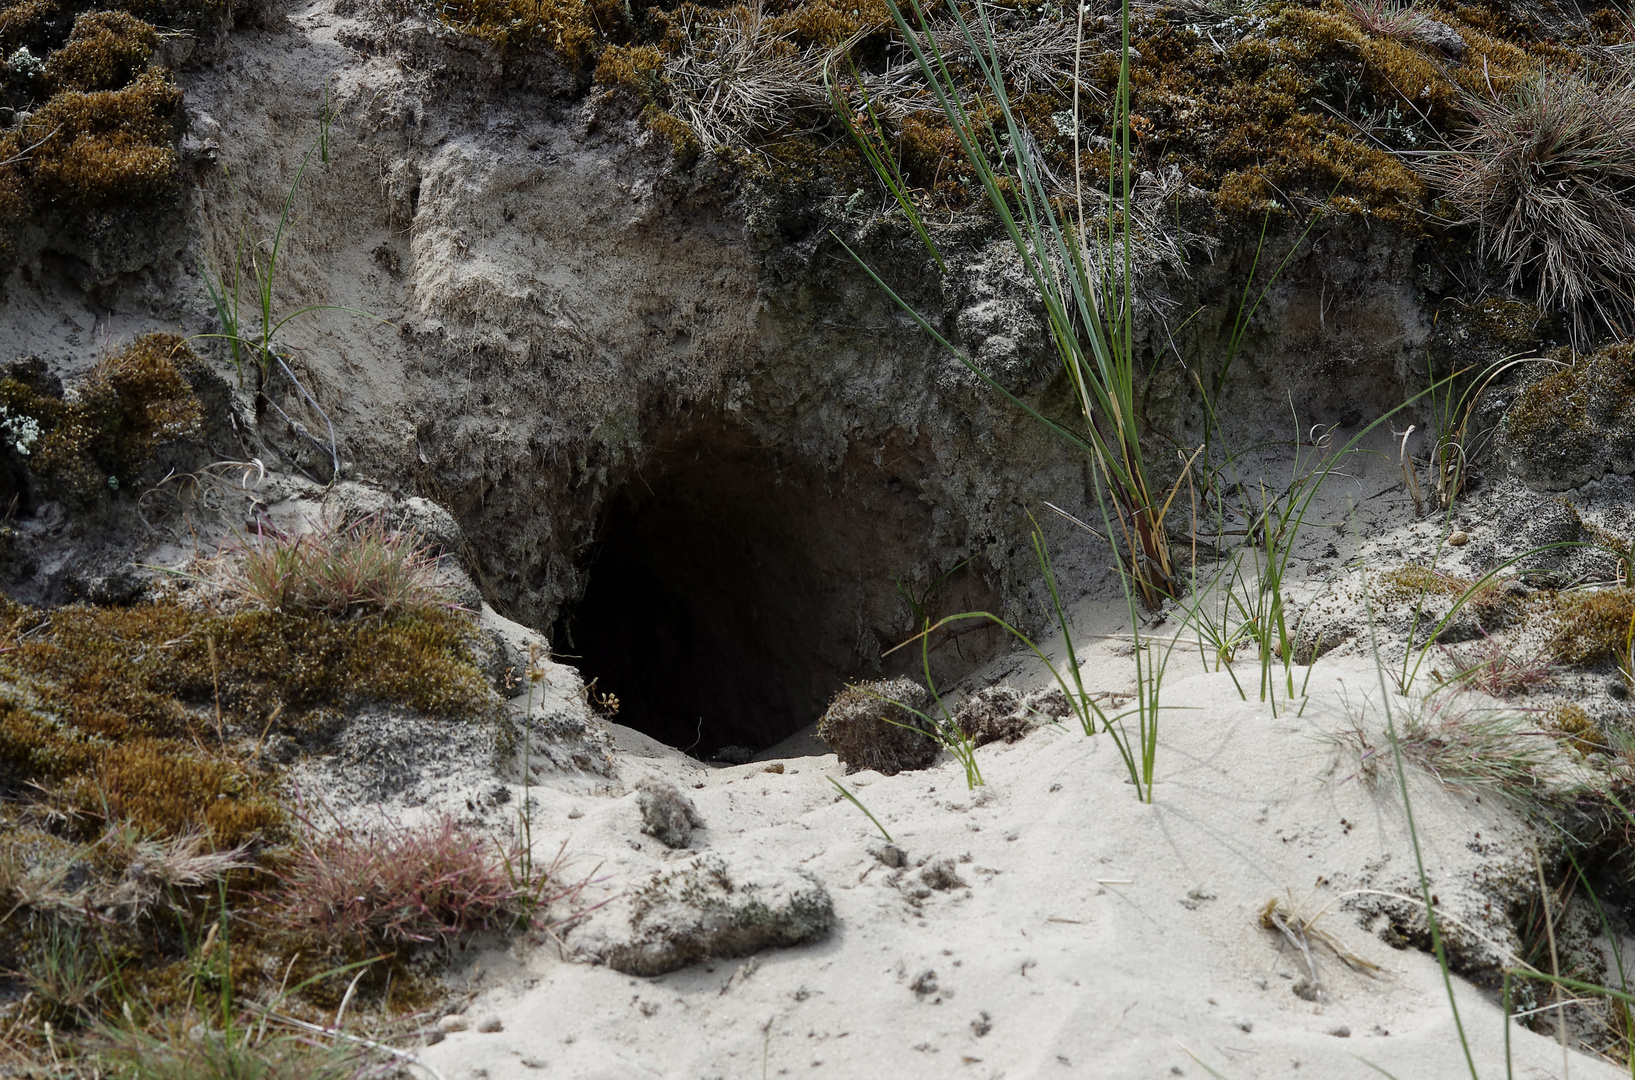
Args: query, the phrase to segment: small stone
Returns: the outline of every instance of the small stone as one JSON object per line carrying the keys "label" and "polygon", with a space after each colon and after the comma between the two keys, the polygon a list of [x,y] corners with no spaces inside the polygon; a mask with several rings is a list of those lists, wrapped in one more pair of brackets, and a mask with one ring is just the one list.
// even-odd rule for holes
{"label": "small stone", "polygon": [[449,1014],[441,1018],[437,1023],[437,1028],[445,1033],[454,1033],[467,1030],[470,1025],[464,1016],[457,1014]]}
{"label": "small stone", "polygon": [[503,1025],[499,1017],[495,1016],[487,1016],[478,1025],[476,1030],[480,1033],[496,1033],[503,1030]]}
{"label": "small stone", "polygon": [[643,821],[642,831],[655,837],[672,849],[685,847],[689,843],[692,831],[705,825],[693,803],[672,785],[649,777],[637,783],[638,803]]}
{"label": "small stone", "polygon": [[1447,543],[1451,546],[1458,547],[1466,545],[1469,541],[1470,537],[1467,533],[1461,530],[1455,530],[1447,537]]}
{"label": "small stone", "polygon": [[584,816],[584,812],[579,807],[574,807],[568,812],[567,817],[570,819],[579,819]]}
{"label": "small stone", "polygon": [[907,865],[908,860],[905,851],[894,844],[889,843],[872,849],[871,854],[884,865],[890,868],[901,868]]}
{"label": "small stone", "polygon": [[1466,44],[1463,38],[1454,28],[1447,24],[1434,19],[1426,19],[1410,32],[1413,38],[1439,49],[1448,56],[1454,58],[1460,57],[1466,49]]}
{"label": "small stone", "polygon": [[432,1028],[427,1030],[424,1034],[424,1045],[429,1046],[436,1045],[445,1040],[446,1036],[445,1032],[436,1028]]}
{"label": "small stone", "polygon": [[764,773],[783,774],[785,771],[784,763],[778,762],[767,765],[763,770]]}
{"label": "small stone", "polygon": [[1351,1035],[1351,1029],[1346,1025],[1341,1024],[1328,1030],[1327,1034],[1339,1038],[1349,1038]]}
{"label": "small stone", "polygon": [[927,969],[919,974],[910,984],[910,988],[917,996],[924,997],[936,993],[938,989],[937,975],[934,970]]}
{"label": "small stone", "polygon": [[1621,679],[1615,679],[1609,681],[1606,688],[1608,694],[1616,700],[1626,700],[1630,695],[1629,686]]}

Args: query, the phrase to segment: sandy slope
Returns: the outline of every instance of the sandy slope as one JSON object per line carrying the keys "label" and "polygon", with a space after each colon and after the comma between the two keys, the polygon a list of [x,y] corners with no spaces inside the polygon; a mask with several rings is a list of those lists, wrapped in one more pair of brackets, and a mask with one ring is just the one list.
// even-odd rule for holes
{"label": "sandy slope", "polygon": [[[1165,705],[1155,804],[1139,804],[1111,738],[1043,727],[1021,743],[978,751],[987,786],[972,794],[952,759],[926,771],[846,780],[910,856],[900,880],[870,852],[882,841],[860,812],[837,797],[826,777],[844,775],[834,756],[790,757],[779,776],[760,763],[714,770],[623,728],[619,787],[608,798],[536,787],[537,825],[552,845],[566,838],[583,871],[600,862],[606,890],[621,890],[691,858],[640,834],[633,783],[652,774],[688,790],[707,823],[692,845],[732,861],[758,856],[806,869],[828,887],[839,920],[824,942],[641,980],[566,959],[555,945],[486,956],[464,974],[477,992],[465,1014],[471,1026],[423,1052],[444,1077],[704,1078],[797,1075],[864,1077],[1197,1076],[1351,1076],[1452,1077],[1467,1073],[1437,966],[1424,952],[1392,949],[1341,904],[1358,888],[1411,893],[1416,881],[1401,801],[1390,782],[1372,787],[1355,773],[1356,756],[1322,737],[1350,723],[1365,695],[1380,698],[1377,672],[1356,659],[1319,662],[1304,716],[1277,716],[1258,702],[1243,703],[1226,674],[1199,674],[1196,656],[1175,659]],[[1438,785],[1416,771],[1411,784],[1428,866],[1442,911],[1468,929],[1502,940],[1491,883],[1531,872],[1531,831],[1506,808]],[[1332,904],[1318,924],[1383,971],[1361,975],[1319,948],[1324,1001],[1309,1001],[1291,992],[1306,973],[1297,954],[1259,924],[1260,909],[1275,896],[1307,912]],[[1482,1076],[1502,1076],[1504,1021],[1494,996],[1455,979],[1460,1009]],[[1512,1025],[1517,1076],[1566,1076],[1563,1050],[1549,1039]],[[1083,650],[1092,684],[1117,685],[1127,662],[1103,644]],[[926,891],[913,864],[952,856],[963,887]],[[1571,1076],[1615,1076],[1613,1067],[1572,1052]],[[496,1016],[504,1030],[478,1034],[480,1022]],[[620,919],[616,906],[591,919]]]}

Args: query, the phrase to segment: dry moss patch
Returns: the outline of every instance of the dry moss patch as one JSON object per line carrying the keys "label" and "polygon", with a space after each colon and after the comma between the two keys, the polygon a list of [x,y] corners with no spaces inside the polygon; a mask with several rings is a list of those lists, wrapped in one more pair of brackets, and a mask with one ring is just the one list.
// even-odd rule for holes
{"label": "dry moss patch", "polygon": [[456,0],[438,7],[440,18],[451,27],[494,44],[503,55],[527,50],[549,50],[557,55],[569,72],[578,75],[589,70],[606,42],[624,37],[630,28],[627,6],[617,0],[500,0]]}
{"label": "dry moss patch", "polygon": [[[1280,0],[1228,17],[1187,9],[1149,11],[1133,18],[1131,135],[1139,169],[1179,167],[1188,183],[1210,195],[1214,209],[1228,222],[1257,221],[1264,215],[1311,205],[1420,232],[1430,198],[1425,181],[1394,152],[1429,148],[1467,123],[1469,95],[1494,93],[1531,76],[1544,65],[1567,71],[1581,62],[1573,48],[1540,39],[1533,27],[1480,7],[1426,8],[1422,13],[1440,26],[1426,40],[1369,31],[1339,0],[1297,4]],[[731,55],[762,56],[761,69],[786,61],[780,77],[725,74],[720,90],[774,103],[775,119],[760,114],[739,125],[742,143],[771,155],[788,144],[812,142],[819,148],[845,142],[808,58],[843,46],[845,59],[831,66],[845,84],[850,69],[876,73],[907,55],[883,0],[855,4],[812,0],[764,6],[757,18],[744,7],[713,7],[692,3],[650,12],[630,43],[601,44],[596,82],[630,90],[676,126],[689,114],[671,95],[665,72]],[[1074,106],[1068,78],[1047,75],[1025,55],[1006,58],[1016,70],[1009,90],[1017,113],[1057,174],[1105,177],[1111,164],[1106,143],[1119,64],[1114,33],[1092,24],[1084,78],[1094,89],[1080,98],[1082,137],[1076,148],[1064,123]],[[961,209],[982,201],[953,132],[927,96],[925,110],[891,113],[889,151],[932,208]],[[994,13],[998,33],[1025,53],[1040,46],[1063,16],[1050,4],[1028,4]],[[771,181],[805,177],[797,162],[772,166]]]}
{"label": "dry moss patch", "polygon": [[182,371],[186,365],[201,363],[182,338],[170,333],[147,334],[103,361],[77,389],[71,401],[39,362],[15,363],[0,380],[0,456],[10,457],[13,467],[26,470],[46,495],[83,502],[108,491],[131,487],[161,447],[196,434],[203,420],[201,405]]}
{"label": "dry moss patch", "polygon": [[94,11],[85,13],[75,20],[73,31],[62,48],[51,54],[44,71],[47,86],[53,91],[101,91],[124,88],[145,70],[159,43],[159,34],[153,26],[123,11]]}
{"label": "dry moss patch", "polygon": [[1632,627],[1635,623],[1635,590],[1616,588],[1563,594],[1557,597],[1552,610],[1546,617],[1555,627],[1549,643],[1550,652],[1558,662],[1571,665],[1588,665],[1623,657]]}
{"label": "dry moss patch", "polygon": [[[223,1001],[271,998],[283,987],[301,989],[279,1009],[313,1019],[333,1014],[357,971],[346,963],[367,962],[351,1009],[384,1015],[427,1005],[437,995],[431,942],[488,927],[512,927],[560,894],[547,890],[555,866],[518,878],[490,840],[447,822],[429,831],[396,830],[391,844],[343,830],[325,840],[294,808],[266,748],[277,739],[322,743],[337,712],[369,701],[406,706],[459,723],[488,718],[501,703],[473,661],[473,622],[467,614],[436,607],[388,617],[338,619],[253,611],[218,615],[168,603],[122,608],[68,607],[42,611],[0,599],[0,986],[15,980],[19,992],[0,997],[0,1019],[44,1060],[50,1048],[32,1036],[49,1020],[72,1046],[97,1023],[130,1024],[162,1036],[168,1025],[218,1024]],[[93,1037],[75,1047],[89,1062],[105,1047]],[[366,865],[385,883],[364,888]]]}
{"label": "dry moss patch", "polygon": [[[32,114],[0,135],[0,207],[0,261],[12,253],[18,228],[27,220],[44,218],[48,229],[72,224],[71,215],[87,212],[130,214],[174,205],[182,190],[177,145],[182,128],[181,92],[166,72],[153,68],[160,32],[143,14],[173,29],[195,28],[223,17],[226,8],[219,4],[193,9],[177,4],[137,4],[90,10],[55,0],[31,0],[8,4],[0,0],[0,50],[7,62],[0,80],[0,102]],[[23,62],[23,48],[34,62]]]}
{"label": "dry moss patch", "polygon": [[457,718],[486,716],[497,701],[467,651],[470,623],[462,613],[434,610],[382,619],[305,618],[263,611],[211,616],[169,602],[125,608],[68,607],[45,613],[9,604],[3,613],[14,646],[0,657],[0,789],[15,795],[41,784],[88,822],[115,818],[159,835],[204,828],[220,846],[278,834],[284,823],[273,777],[259,754],[270,734],[310,741],[334,711],[369,701],[406,705],[428,714]]}

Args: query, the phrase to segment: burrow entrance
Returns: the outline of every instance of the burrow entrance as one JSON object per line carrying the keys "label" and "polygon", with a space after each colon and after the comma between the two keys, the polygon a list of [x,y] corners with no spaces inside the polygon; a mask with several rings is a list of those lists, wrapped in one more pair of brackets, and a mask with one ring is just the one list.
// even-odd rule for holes
{"label": "burrow entrance", "polygon": [[[845,682],[921,670],[918,650],[880,655],[910,635],[913,616],[897,585],[919,591],[960,560],[956,552],[938,559],[926,550],[933,532],[932,509],[920,496],[911,446],[852,461],[833,471],[808,469],[731,427],[690,432],[651,452],[641,471],[609,500],[587,565],[588,582],[580,602],[568,612],[554,637],[599,690],[619,697],[618,721],[704,759],[728,745],[760,751],[811,725]],[[996,631],[969,626],[965,633],[935,640],[932,670],[940,682],[957,679],[1007,646]],[[943,611],[997,610],[998,597],[973,564],[951,574],[934,599]]]}

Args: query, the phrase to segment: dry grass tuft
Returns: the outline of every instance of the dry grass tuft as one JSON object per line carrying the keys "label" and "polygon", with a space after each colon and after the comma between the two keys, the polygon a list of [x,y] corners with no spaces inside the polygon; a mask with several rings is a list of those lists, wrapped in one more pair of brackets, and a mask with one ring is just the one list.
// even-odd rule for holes
{"label": "dry grass tuft", "polygon": [[1422,170],[1481,231],[1481,252],[1502,267],[1510,284],[1535,283],[1540,306],[1571,310],[1580,336],[1590,315],[1626,332],[1635,325],[1635,119],[1635,81],[1621,65],[1601,79],[1544,69],[1503,92],[1469,96],[1470,126],[1453,140],[1453,153],[1432,157]]}
{"label": "dry grass tuft", "polygon": [[1372,33],[1399,39],[1411,38],[1430,21],[1430,16],[1417,8],[1410,2],[1400,2],[1396,0],[1347,0],[1346,8],[1362,28]]}
{"label": "dry grass tuft", "polygon": [[1484,632],[1482,643],[1464,648],[1444,647],[1443,651],[1453,664],[1454,673],[1449,680],[1465,687],[1479,690],[1495,698],[1506,698],[1525,693],[1532,688],[1548,685],[1553,681],[1550,658],[1545,655],[1521,653],[1506,646],[1503,641]]}
{"label": "dry grass tuft", "polygon": [[[1444,785],[1478,793],[1496,795],[1527,811],[1534,808],[1549,796],[1556,766],[1548,734],[1536,730],[1526,719],[1513,714],[1475,708],[1451,693],[1440,692],[1421,698],[1399,699],[1393,709],[1398,742],[1404,759],[1424,769]],[[1393,754],[1388,740],[1370,734],[1359,716],[1353,727],[1337,734],[1336,739],[1359,754],[1358,775],[1374,784],[1393,767]]]}
{"label": "dry grass tuft", "polygon": [[450,605],[438,581],[439,559],[414,531],[391,528],[383,515],[376,514],[344,527],[291,536],[264,529],[255,538],[242,544],[237,558],[229,558],[224,584],[229,594],[254,607],[292,614],[314,614],[340,618],[368,614],[397,615]]}

